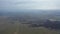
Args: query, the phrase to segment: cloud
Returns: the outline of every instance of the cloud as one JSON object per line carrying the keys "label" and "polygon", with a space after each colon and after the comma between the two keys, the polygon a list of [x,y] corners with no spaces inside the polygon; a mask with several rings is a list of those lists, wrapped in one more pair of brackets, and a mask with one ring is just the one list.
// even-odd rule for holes
{"label": "cloud", "polygon": [[51,9],[60,9],[60,0],[0,0],[0,10],[2,7],[2,9],[6,8],[4,9],[8,8],[6,9],[13,9],[11,8],[16,9],[48,9],[46,10]]}

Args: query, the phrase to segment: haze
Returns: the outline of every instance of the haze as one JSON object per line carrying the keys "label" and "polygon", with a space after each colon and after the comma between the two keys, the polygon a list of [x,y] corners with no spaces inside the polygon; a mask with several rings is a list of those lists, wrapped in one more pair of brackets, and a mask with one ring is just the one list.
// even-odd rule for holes
{"label": "haze", "polygon": [[15,9],[37,9],[48,10],[52,9],[57,10],[55,9],[60,9],[60,0],[0,0],[0,10],[2,10],[7,9],[5,10],[12,9],[12,10]]}

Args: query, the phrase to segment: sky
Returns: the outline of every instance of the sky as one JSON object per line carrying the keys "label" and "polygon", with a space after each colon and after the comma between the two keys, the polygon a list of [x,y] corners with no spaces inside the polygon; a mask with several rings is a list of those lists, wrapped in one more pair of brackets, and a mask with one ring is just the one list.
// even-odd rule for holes
{"label": "sky", "polygon": [[0,10],[3,9],[38,9],[47,10],[52,9],[57,10],[55,9],[60,9],[60,0],[0,0]]}

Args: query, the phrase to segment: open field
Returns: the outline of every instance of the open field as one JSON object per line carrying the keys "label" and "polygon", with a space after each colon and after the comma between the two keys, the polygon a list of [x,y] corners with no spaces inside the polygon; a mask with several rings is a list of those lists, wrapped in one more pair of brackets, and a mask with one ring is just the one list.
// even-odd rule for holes
{"label": "open field", "polygon": [[38,27],[32,28],[31,26],[31,28],[24,24],[16,23],[16,24],[8,26],[7,24],[8,27],[6,27],[2,30],[0,30],[0,34],[59,34],[60,31],[59,31],[55,30],[57,31],[53,30],[50,30],[46,28],[42,27]]}
{"label": "open field", "polygon": [[[52,30],[42,27],[29,27],[28,24],[21,24],[22,22],[16,17],[12,17],[6,16],[8,17],[4,16],[0,16],[0,34],[60,34],[60,30]],[[24,23],[25,21],[25,23],[29,21],[29,19],[27,19],[28,21],[23,20]],[[31,18],[31,20],[32,20],[32,19]]]}

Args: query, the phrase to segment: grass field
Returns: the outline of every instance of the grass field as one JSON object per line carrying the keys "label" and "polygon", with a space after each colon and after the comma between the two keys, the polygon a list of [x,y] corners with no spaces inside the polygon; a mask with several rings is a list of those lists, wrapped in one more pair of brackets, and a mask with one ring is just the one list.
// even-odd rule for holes
{"label": "grass field", "polygon": [[60,31],[56,31],[58,30],[54,31],[56,30],[50,30],[46,28],[42,27],[39,27],[35,28],[37,27],[34,28],[30,27],[32,28],[29,27],[25,24],[16,23],[16,25],[15,23],[12,27],[12,25],[8,27],[3,30],[0,30],[0,34],[59,34]]}

